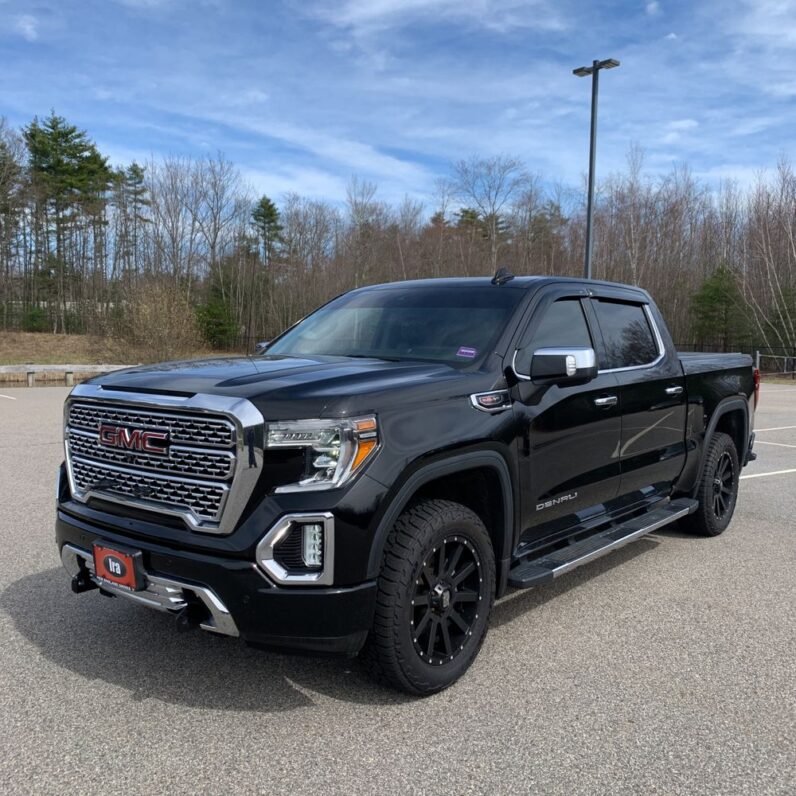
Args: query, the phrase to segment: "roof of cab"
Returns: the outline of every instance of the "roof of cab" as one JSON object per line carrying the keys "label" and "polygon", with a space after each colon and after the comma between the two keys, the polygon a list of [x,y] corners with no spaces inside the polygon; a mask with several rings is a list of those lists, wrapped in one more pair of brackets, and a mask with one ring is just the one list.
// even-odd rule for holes
{"label": "roof of cab", "polygon": [[551,276],[539,276],[517,275],[508,281],[498,285],[492,283],[492,277],[466,277],[432,278],[390,282],[361,287],[356,290],[393,289],[420,287],[480,287],[493,286],[496,290],[505,289],[522,289],[537,288],[547,284],[564,283],[587,284],[603,287],[624,289],[644,293],[642,288],[621,283],[599,280],[587,280],[581,277]]}

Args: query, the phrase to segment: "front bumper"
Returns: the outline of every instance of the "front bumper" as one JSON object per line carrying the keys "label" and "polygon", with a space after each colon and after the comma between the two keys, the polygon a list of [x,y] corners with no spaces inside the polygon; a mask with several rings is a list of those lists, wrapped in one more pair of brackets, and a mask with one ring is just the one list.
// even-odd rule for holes
{"label": "front bumper", "polygon": [[73,575],[80,571],[92,579],[91,552],[95,541],[141,550],[147,579],[147,590],[132,593],[102,585],[103,591],[133,599],[145,605],[178,614],[191,602],[200,602],[207,610],[202,627],[213,632],[240,637],[249,644],[271,648],[354,655],[365,641],[373,616],[376,588],[373,581],[350,587],[279,587],[267,580],[251,561],[178,549],[148,541],[132,540],[115,532],[80,520],[59,510],[56,521],[56,542],[66,568]]}

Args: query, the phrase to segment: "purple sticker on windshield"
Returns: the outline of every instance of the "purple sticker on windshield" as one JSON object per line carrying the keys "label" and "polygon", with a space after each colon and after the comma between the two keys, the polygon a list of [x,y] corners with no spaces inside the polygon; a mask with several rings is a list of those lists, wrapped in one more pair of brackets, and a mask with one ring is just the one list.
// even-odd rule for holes
{"label": "purple sticker on windshield", "polygon": [[477,349],[470,347],[463,346],[458,349],[456,355],[457,357],[468,358],[475,358],[477,354]]}

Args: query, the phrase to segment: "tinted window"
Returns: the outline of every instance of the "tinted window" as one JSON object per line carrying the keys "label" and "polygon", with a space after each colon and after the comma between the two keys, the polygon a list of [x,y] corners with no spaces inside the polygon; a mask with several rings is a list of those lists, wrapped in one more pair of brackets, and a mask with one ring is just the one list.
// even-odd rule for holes
{"label": "tinted window", "polygon": [[533,333],[531,339],[531,350],[537,350],[542,348],[561,347],[591,347],[592,343],[584,314],[579,299],[566,299],[557,301],[548,307],[544,313],[541,321]]}
{"label": "tinted window", "polygon": [[601,300],[594,302],[605,346],[605,351],[600,363],[601,369],[613,369],[648,364],[657,358],[659,351],[645,312],[640,305]]}
{"label": "tinted window", "polygon": [[523,290],[490,286],[379,288],[344,295],[318,310],[287,332],[266,350],[265,355],[319,355],[372,357],[385,359],[445,361],[451,364],[468,365],[483,358],[492,348],[525,294]]}

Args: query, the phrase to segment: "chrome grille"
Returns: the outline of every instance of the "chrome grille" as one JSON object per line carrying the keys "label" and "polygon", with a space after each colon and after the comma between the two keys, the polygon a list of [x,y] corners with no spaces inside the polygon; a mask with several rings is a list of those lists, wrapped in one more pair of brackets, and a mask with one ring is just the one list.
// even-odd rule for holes
{"label": "chrome grille", "polygon": [[109,447],[99,443],[98,433],[72,429],[67,430],[67,441],[72,455],[129,467],[165,472],[203,479],[227,479],[233,476],[235,457],[231,451],[193,449],[189,447],[170,445],[168,456],[138,452]]}
{"label": "chrome grille", "polygon": [[229,448],[235,444],[236,433],[234,424],[225,418],[183,415],[107,405],[99,405],[84,403],[75,403],[70,405],[67,420],[69,427],[97,431],[101,424],[113,424],[156,431],[168,431],[173,444],[179,443],[199,445],[206,447],[216,447]]}
{"label": "chrome grille", "polygon": [[183,479],[158,476],[148,473],[136,473],[131,470],[103,464],[95,464],[73,456],[71,460],[74,482],[77,488],[83,491],[119,495],[145,501],[151,501],[189,510],[200,520],[216,521],[220,515],[228,489],[226,484],[200,483]]}
{"label": "chrome grille", "polygon": [[[164,410],[120,404],[71,400],[66,409],[65,445],[73,492],[78,499],[86,500],[92,495],[184,517],[190,527],[218,532],[228,497],[234,487],[238,457],[238,436],[236,424],[227,417],[205,413],[188,414],[183,411]],[[169,443],[166,455],[101,444],[99,430],[102,425],[167,433]]]}

